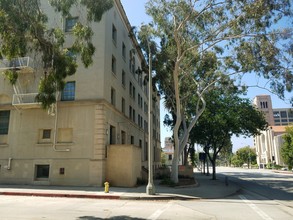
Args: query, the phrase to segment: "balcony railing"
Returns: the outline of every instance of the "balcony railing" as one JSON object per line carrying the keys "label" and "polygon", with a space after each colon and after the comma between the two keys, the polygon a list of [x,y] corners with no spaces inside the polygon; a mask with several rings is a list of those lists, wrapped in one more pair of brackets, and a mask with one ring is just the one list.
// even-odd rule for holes
{"label": "balcony railing", "polygon": [[34,69],[33,64],[33,59],[29,57],[20,57],[18,58],[14,58],[10,60],[6,59],[0,60],[0,71],[12,69],[21,70],[32,71]]}
{"label": "balcony railing", "polygon": [[28,93],[26,94],[14,94],[13,96],[12,105],[20,107],[32,108],[33,107],[39,107],[41,103],[40,103],[36,101],[36,97],[38,93]]}

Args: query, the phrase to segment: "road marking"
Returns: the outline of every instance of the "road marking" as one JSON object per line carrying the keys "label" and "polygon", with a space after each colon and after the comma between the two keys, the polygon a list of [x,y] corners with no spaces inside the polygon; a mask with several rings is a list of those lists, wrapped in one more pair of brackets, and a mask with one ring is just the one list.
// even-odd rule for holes
{"label": "road marking", "polygon": [[239,195],[240,198],[252,209],[263,219],[266,220],[274,220],[270,217],[264,212],[260,209],[254,204],[247,199],[244,195]]}
{"label": "road marking", "polygon": [[159,216],[169,208],[170,208],[173,203],[174,202],[170,201],[169,202],[160,209],[159,209],[156,211],[146,219],[150,220],[155,220],[159,218]]}

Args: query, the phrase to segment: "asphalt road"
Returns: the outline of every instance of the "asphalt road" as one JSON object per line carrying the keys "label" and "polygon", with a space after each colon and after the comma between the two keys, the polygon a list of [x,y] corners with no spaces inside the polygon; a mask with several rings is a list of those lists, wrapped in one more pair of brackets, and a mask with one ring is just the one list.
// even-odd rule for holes
{"label": "asphalt road", "polygon": [[68,220],[66,219],[85,220],[114,219],[149,219],[153,220],[160,219],[182,219],[186,220],[191,219],[208,220],[212,219],[223,220],[270,220],[274,219],[281,220],[289,220],[293,219],[293,199],[292,195],[293,187],[293,174],[277,174],[270,172],[225,168],[218,168],[218,175],[227,175],[230,183],[234,182],[242,188],[239,192],[226,198],[218,199],[193,200],[187,201],[146,201],[124,200],[106,200],[86,199],[64,198],[29,197],[7,196],[0,196],[0,220],[42,220],[53,219]]}

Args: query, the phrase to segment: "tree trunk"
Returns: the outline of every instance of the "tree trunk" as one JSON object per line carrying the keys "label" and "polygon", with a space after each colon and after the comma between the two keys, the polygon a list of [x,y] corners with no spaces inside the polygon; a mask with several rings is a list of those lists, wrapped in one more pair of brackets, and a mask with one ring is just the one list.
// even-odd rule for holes
{"label": "tree trunk", "polygon": [[179,157],[176,155],[179,155],[175,153],[175,149],[174,152],[174,156],[172,162],[172,166],[171,179],[174,183],[178,183],[179,179],[178,181],[178,169]]}
{"label": "tree trunk", "polygon": [[211,161],[212,165],[212,180],[216,180],[216,162],[215,161]]}

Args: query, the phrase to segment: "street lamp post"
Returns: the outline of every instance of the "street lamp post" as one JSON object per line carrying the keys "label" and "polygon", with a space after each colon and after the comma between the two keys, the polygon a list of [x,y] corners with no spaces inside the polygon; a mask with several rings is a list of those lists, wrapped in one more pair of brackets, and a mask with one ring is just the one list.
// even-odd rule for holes
{"label": "street lamp post", "polygon": [[153,112],[152,103],[152,90],[153,92],[152,85],[152,55],[151,53],[149,41],[147,40],[148,45],[149,57],[149,85],[148,104],[148,171],[149,169],[148,176],[148,184],[146,188],[146,194],[150,195],[154,195],[155,193],[155,187],[153,181],[153,150],[152,131],[152,116]]}

